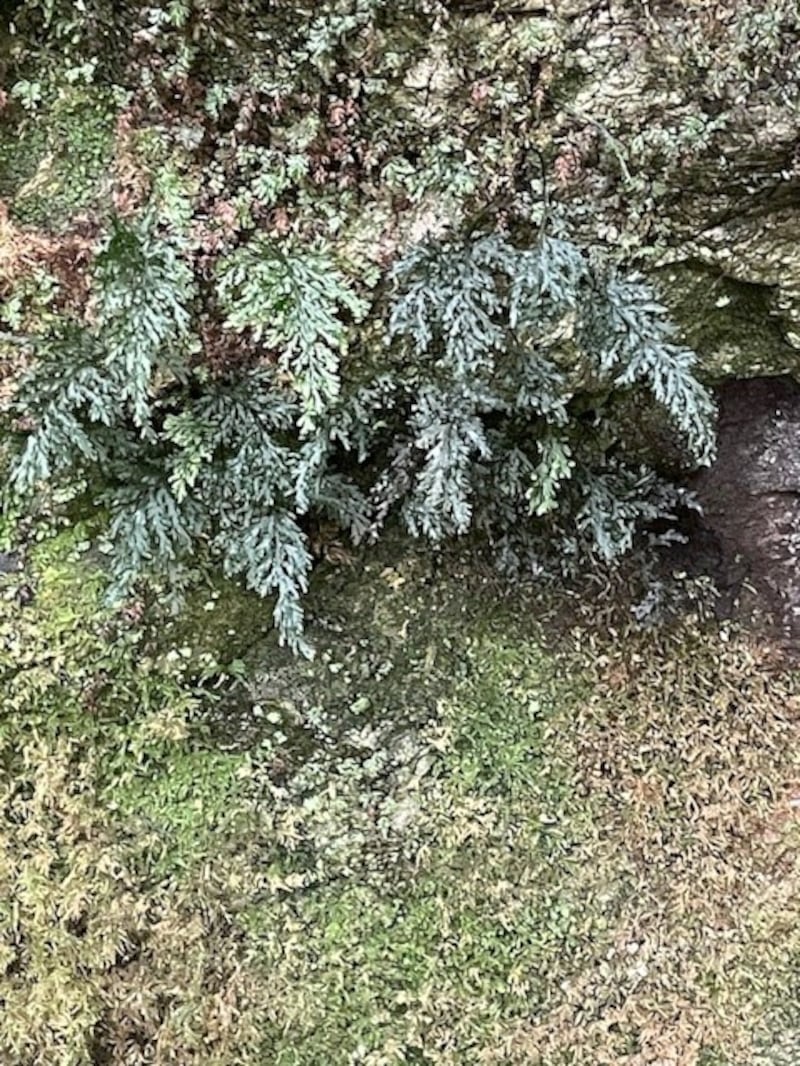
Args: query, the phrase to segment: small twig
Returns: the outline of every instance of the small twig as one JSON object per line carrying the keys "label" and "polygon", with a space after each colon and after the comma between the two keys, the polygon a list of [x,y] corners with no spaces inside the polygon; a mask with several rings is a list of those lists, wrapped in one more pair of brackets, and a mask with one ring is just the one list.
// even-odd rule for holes
{"label": "small twig", "polygon": [[549,188],[547,180],[547,167],[544,154],[540,148],[536,144],[530,141],[528,147],[536,153],[539,161],[542,186],[542,216],[539,228],[539,238],[540,242],[544,238],[549,220],[551,207],[550,202]]}
{"label": "small twig", "polygon": [[624,178],[628,183],[633,179],[627,163],[626,152],[624,147],[614,136],[602,122],[571,108],[551,95],[551,99],[554,105],[573,117],[594,127],[601,132],[606,139],[618,161]]}

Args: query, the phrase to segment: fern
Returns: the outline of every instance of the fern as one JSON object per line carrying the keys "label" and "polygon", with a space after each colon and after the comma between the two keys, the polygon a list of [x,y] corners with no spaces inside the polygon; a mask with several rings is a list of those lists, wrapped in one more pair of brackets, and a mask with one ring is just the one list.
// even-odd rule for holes
{"label": "fern", "polygon": [[[315,515],[332,519],[357,542],[376,535],[394,510],[412,534],[436,541],[477,530],[489,537],[504,567],[541,566],[549,551],[573,561],[589,557],[606,563],[631,547],[637,528],[670,510],[676,495],[652,473],[625,459],[625,443],[612,409],[619,393],[646,388],[674,423],[690,450],[705,459],[711,451],[711,398],[693,376],[694,356],[677,343],[661,309],[641,279],[601,273],[569,241],[546,239],[524,250],[497,235],[416,247],[392,271],[395,293],[388,320],[388,363],[362,361],[357,386],[350,382],[343,359],[367,306],[324,250],[254,238],[220,262],[216,294],[228,327],[251,347],[243,368],[213,378],[197,360],[199,344],[192,331],[197,292],[180,247],[145,219],[131,226],[117,222],[96,257],[89,325],[65,324],[37,343],[36,360],[17,400],[17,413],[31,424],[10,474],[13,492],[33,497],[44,484],[101,482],[97,499],[109,516],[112,597],[129,596],[142,578],[155,578],[179,594],[199,552],[273,603],[273,617],[282,643],[306,653],[302,603],[313,565],[305,525]],[[366,467],[356,482],[353,463]]]}
{"label": "fern", "polygon": [[280,346],[274,365],[215,381],[192,369],[192,303],[195,296],[190,272],[175,247],[145,221],[130,227],[118,222],[96,258],[92,326],[68,326],[38,343],[35,363],[17,398],[16,413],[34,423],[11,470],[13,492],[30,496],[44,483],[104,479],[99,501],[109,514],[112,598],[127,597],[143,577],[158,577],[179,591],[188,562],[201,548],[217,558],[227,574],[240,577],[260,595],[275,595],[274,617],[282,641],[304,652],[301,602],[312,563],[301,520],[315,509],[332,516],[359,538],[371,525],[365,496],[331,462],[333,451],[354,447],[366,451],[365,413],[374,400],[365,389],[346,404],[339,401],[339,358],[345,347],[346,327],[337,315],[344,309],[356,318],[364,307],[320,253],[292,257],[262,245],[245,248],[222,268],[220,287],[233,329],[249,328],[257,341]]}
{"label": "fern", "polygon": [[118,490],[107,498],[111,511],[109,537],[115,549],[112,554],[110,598],[116,600],[128,597],[144,574],[161,573],[169,575],[172,585],[176,585],[181,561],[190,551],[203,526],[203,511],[192,501],[177,498],[168,486],[153,479],[152,484],[128,487]]}
{"label": "fern", "polygon": [[155,371],[179,377],[184,373],[184,353],[181,346],[188,336],[191,319],[189,306],[193,293],[192,273],[168,240],[153,240],[146,222],[135,228],[116,222],[106,245],[97,257],[95,271],[96,313],[101,325],[98,339],[104,351],[106,368],[119,389],[119,402],[129,404],[136,426],[146,427],[150,411],[148,391]]}
{"label": "fern", "polygon": [[294,651],[310,654],[310,645],[302,638],[303,624],[302,596],[307,590],[312,561],[305,537],[293,513],[274,510],[243,528],[235,530],[224,529],[224,570],[230,576],[244,576],[248,586],[261,595],[277,594],[273,615],[276,627],[284,639]]}
{"label": "fern", "polygon": [[[537,558],[544,541],[569,554],[577,547],[606,561],[630,549],[635,528],[653,519],[670,493],[652,473],[646,475],[607,452],[621,441],[608,406],[621,393],[645,386],[673,423],[695,461],[708,462],[713,452],[713,401],[694,375],[695,355],[679,345],[661,307],[641,279],[598,271],[573,243],[544,237],[532,248],[519,250],[499,235],[414,248],[394,270],[396,293],[390,328],[415,357],[407,388],[415,394],[389,474],[378,483],[379,510],[384,515],[399,501],[409,531],[437,539],[479,528],[502,540],[513,527],[515,540],[537,546]],[[591,425],[577,418],[583,404],[595,409]],[[576,537],[564,533],[565,515],[572,513]],[[507,557],[522,557],[507,541]]]}
{"label": "fern", "polygon": [[569,241],[542,236],[537,246],[530,250],[517,251],[509,249],[506,257],[511,281],[508,311],[509,325],[523,341],[540,336],[559,323],[565,314],[576,309],[590,274],[588,263],[577,247]]}
{"label": "fern", "polygon": [[584,556],[595,555],[604,562],[609,563],[632,549],[635,535],[642,526],[658,519],[675,518],[676,506],[683,503],[684,495],[681,491],[665,484],[646,468],[627,467],[612,461],[603,470],[593,471],[591,476],[583,478],[581,484],[581,501],[575,512],[575,528],[581,544],[575,553]]}
{"label": "fern", "polygon": [[[192,400],[164,426],[174,448],[168,460],[173,485],[189,486],[193,501],[201,506],[210,550],[220,560],[227,575],[239,577],[260,596],[276,595],[274,617],[282,641],[305,653],[310,649],[302,637],[302,596],[306,589],[312,562],[300,520],[315,509],[332,515],[356,537],[362,536],[368,524],[365,498],[351,482],[331,471],[331,433],[323,429],[310,436],[301,430],[302,402],[283,386],[276,371],[262,368],[233,381],[215,383],[198,400]],[[339,440],[349,447],[349,436],[342,429]]]}
{"label": "fern", "polygon": [[569,441],[552,434],[547,434],[538,442],[539,462],[531,473],[530,483],[525,492],[530,514],[541,517],[557,509],[559,488],[572,477],[575,465]]}
{"label": "fern", "polygon": [[483,423],[476,413],[474,402],[468,390],[456,389],[446,392],[433,388],[427,388],[421,392],[413,408],[409,424],[415,448],[421,451],[424,457],[403,511],[407,526],[414,535],[422,534],[434,540],[466,532],[470,527],[472,515],[470,468],[475,458],[489,458],[490,450]]}
{"label": "fern", "polygon": [[110,237],[96,258],[94,278],[95,300],[93,329],[66,323],[38,342],[35,367],[22,384],[17,406],[18,414],[37,423],[11,473],[11,482],[19,492],[31,492],[37,484],[75,467],[111,464],[131,443],[124,429],[130,423],[147,436],[150,411],[150,388],[156,372],[170,379],[184,375],[190,317],[189,306],[193,293],[190,271],[166,240],[154,240],[146,221],[133,228],[115,224]]}
{"label": "fern", "polygon": [[613,274],[602,287],[595,292],[581,323],[583,342],[595,360],[601,376],[611,379],[614,386],[623,388],[642,383],[650,388],[656,401],[667,411],[697,461],[708,462],[712,458],[714,439],[711,431],[714,409],[711,397],[694,376],[693,371],[697,361],[694,353],[674,342],[674,328],[666,318],[666,309],[656,301],[651,289],[640,277],[621,278]]}
{"label": "fern", "polygon": [[501,239],[492,237],[470,244],[449,246],[445,255],[437,245],[420,245],[394,268],[393,279],[402,288],[403,298],[395,302],[391,314],[390,331],[411,339],[418,355],[432,356],[455,377],[465,380],[493,368],[493,360],[504,339],[503,329],[493,319],[502,305],[495,281],[497,270],[504,268],[509,250]]}
{"label": "fern", "polygon": [[358,322],[366,312],[368,305],[353,292],[333,262],[322,252],[280,247],[274,243],[258,238],[235,252],[221,264],[218,274],[218,295],[226,314],[225,326],[239,332],[247,330],[255,341],[269,351],[276,351],[280,367],[291,376],[293,385],[303,402],[302,428],[309,433],[341,392],[340,361],[346,350],[348,333],[343,314]]}

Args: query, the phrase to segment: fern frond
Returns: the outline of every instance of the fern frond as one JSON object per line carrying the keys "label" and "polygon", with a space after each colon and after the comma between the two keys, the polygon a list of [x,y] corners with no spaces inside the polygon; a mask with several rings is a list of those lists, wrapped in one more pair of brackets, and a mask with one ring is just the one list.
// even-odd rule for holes
{"label": "fern frond", "polygon": [[312,561],[305,536],[291,512],[275,511],[238,530],[226,528],[217,545],[224,554],[224,569],[229,576],[242,577],[249,588],[264,597],[276,594],[273,616],[281,641],[295,651],[307,655],[311,654],[311,647],[303,637],[303,617],[302,598],[307,590]]}
{"label": "fern frond", "polygon": [[153,374],[158,368],[177,376],[183,373],[181,342],[186,341],[191,321],[189,307],[193,294],[192,273],[166,239],[155,240],[146,223],[130,226],[117,221],[106,244],[96,259],[95,280],[97,288],[96,313],[99,323],[98,338],[105,355],[105,365],[120,389],[119,399],[130,403],[135,424],[146,427],[150,413],[150,387]]}
{"label": "fern frond", "polygon": [[309,432],[340,394],[340,362],[347,349],[349,332],[346,316],[353,322],[361,321],[369,305],[352,290],[344,275],[328,255],[318,250],[284,247],[262,239],[255,240],[232,253],[220,266],[218,274],[218,293],[226,315],[225,326],[238,332],[248,331],[256,342],[277,353],[280,366],[288,373],[303,403],[302,427]]}

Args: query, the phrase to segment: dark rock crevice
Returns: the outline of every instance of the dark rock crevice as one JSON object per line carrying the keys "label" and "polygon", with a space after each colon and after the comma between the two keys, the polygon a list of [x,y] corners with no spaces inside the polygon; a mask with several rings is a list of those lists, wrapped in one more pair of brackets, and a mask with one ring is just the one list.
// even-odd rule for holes
{"label": "dark rock crevice", "polygon": [[690,483],[702,508],[702,515],[690,521],[684,554],[693,571],[710,573],[719,588],[722,610],[751,616],[755,613],[767,620],[774,637],[796,656],[800,651],[800,384],[789,376],[731,379],[717,388],[719,406],[718,457],[712,466],[695,474]]}

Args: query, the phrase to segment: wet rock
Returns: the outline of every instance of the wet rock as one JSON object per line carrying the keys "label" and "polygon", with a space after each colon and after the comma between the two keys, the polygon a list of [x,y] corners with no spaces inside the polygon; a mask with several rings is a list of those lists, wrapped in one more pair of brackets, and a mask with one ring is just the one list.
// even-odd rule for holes
{"label": "wet rock", "polygon": [[708,230],[702,242],[696,242],[695,251],[703,261],[719,267],[728,276],[741,282],[770,287],[773,291],[771,313],[781,323],[787,342],[800,353],[800,213],[795,202],[791,207],[752,217],[740,217]]}
{"label": "wet rock", "polygon": [[718,581],[734,593],[739,607],[760,609],[769,617],[780,640],[795,651],[800,651],[800,384],[785,376],[726,381],[719,389],[719,452],[715,464],[695,477],[693,487],[703,508],[702,531],[696,545],[713,543],[718,557]]}

